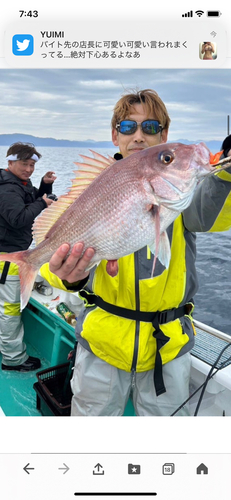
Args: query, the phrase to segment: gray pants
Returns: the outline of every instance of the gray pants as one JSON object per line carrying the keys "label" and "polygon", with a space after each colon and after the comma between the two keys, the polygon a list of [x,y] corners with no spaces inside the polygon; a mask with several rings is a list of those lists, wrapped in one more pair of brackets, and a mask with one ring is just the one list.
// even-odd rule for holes
{"label": "gray pants", "polygon": [[[137,416],[169,416],[189,397],[189,383],[191,363],[191,355],[187,353],[163,366],[163,375],[166,391],[167,392],[157,397],[155,391],[153,379],[153,370],[136,374],[133,381],[131,373],[118,369],[102,360],[91,353],[78,344],[74,371],[71,384],[73,394],[71,410],[71,416],[122,416],[130,394],[132,398],[135,411]],[[189,416],[188,404],[176,414],[179,416]]]}
{"label": "gray pants", "polygon": [[24,331],[20,310],[20,287],[19,276],[15,275],[11,276],[8,274],[5,284],[0,284],[0,350],[2,354],[2,363],[9,366],[19,365],[25,362],[28,358],[26,351],[26,346],[23,341]]}

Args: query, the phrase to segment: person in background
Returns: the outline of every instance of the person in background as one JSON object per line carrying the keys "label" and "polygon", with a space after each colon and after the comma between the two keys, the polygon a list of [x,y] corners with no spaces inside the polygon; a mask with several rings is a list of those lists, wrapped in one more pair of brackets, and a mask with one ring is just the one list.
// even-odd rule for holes
{"label": "person in background", "polygon": [[[0,169],[0,252],[12,252],[28,249],[32,241],[32,226],[35,218],[54,201],[46,196],[52,193],[52,185],[55,179],[54,172],[49,171],[42,177],[39,189],[32,185],[30,178],[34,171],[35,165],[41,157],[33,145],[19,142],[11,145],[7,152],[6,158],[8,163],[8,169]],[[26,346],[23,340],[24,330],[20,310],[20,285],[17,265],[0,262],[0,349],[2,356],[2,370],[30,371],[39,368],[41,364],[39,359],[28,355],[26,351]]]}
{"label": "person in background", "polygon": [[231,156],[231,135],[230,135],[228,136],[224,139],[224,140],[222,144],[221,150],[223,150],[223,155],[224,157],[228,157]]}
{"label": "person in background", "polygon": [[[46,263],[42,275],[57,287],[60,278],[60,286],[70,291],[78,291],[88,302],[79,315],[76,327],[77,347],[75,366],[71,383],[73,394],[71,416],[111,416],[122,415],[130,395],[137,416],[170,416],[188,398],[191,362],[190,351],[194,345],[195,330],[192,322],[193,298],[198,288],[195,263],[196,257],[196,232],[228,230],[231,226],[230,204],[231,200],[231,169],[206,178],[200,183],[190,206],[168,227],[167,232],[171,248],[171,258],[168,270],[157,260],[153,278],[151,274],[154,258],[147,246],[132,254],[122,257],[115,264],[115,277],[110,277],[106,270],[107,262],[103,260],[88,272],[87,268],[94,254],[94,248],[85,249],[82,241],[74,245],[69,255],[70,246],[67,241],[56,251],[50,260],[50,271]],[[112,120],[112,139],[115,146],[119,148],[116,159],[126,158],[148,147],[162,144],[165,152],[170,120],[167,110],[163,102],[154,90],[146,89],[123,96],[116,104]],[[189,416],[188,405],[183,405],[176,415]],[[139,313],[153,313],[153,321],[147,320]]]}

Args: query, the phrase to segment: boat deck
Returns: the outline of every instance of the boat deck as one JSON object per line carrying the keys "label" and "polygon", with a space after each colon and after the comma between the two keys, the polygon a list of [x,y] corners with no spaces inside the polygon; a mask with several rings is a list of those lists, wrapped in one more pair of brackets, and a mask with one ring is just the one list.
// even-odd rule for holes
{"label": "boat deck", "polygon": [[[7,416],[41,416],[41,414],[36,407],[36,395],[32,385],[37,382],[36,371],[26,373],[22,373],[14,371],[4,371],[0,370],[0,406],[3,412]],[[39,357],[41,360],[41,370],[48,368],[50,364],[48,360],[42,358],[40,353],[27,342],[27,351],[29,355]],[[0,355],[0,363],[1,361],[1,353]]]}
{"label": "boat deck", "polygon": [[[58,366],[67,362],[69,352],[74,349],[75,341],[75,331],[73,327],[67,323],[56,313],[55,309],[52,311],[44,305],[45,297],[41,298],[37,292],[32,292],[33,296],[24,310],[22,316],[24,324],[25,340],[27,347],[27,353],[32,356],[38,357],[41,361],[41,369],[26,373],[22,373],[15,371],[2,371],[0,368],[0,415],[11,416],[41,416],[40,412],[37,408],[37,394],[33,387],[34,383],[38,381],[36,374],[37,373],[51,367]],[[134,416],[134,410],[131,401],[129,400],[125,410],[124,416]],[[57,295],[54,290],[54,297],[50,297],[49,302]],[[0,355],[0,364],[1,362],[1,353]],[[66,300],[63,296],[61,299]]]}
{"label": "boat deck", "polygon": [[[68,353],[72,350],[75,344],[75,335],[74,328],[63,320],[58,314],[48,309],[44,304],[47,298],[38,294],[37,292],[33,292],[33,296],[30,300],[28,305],[24,310],[22,314],[24,325],[25,335],[25,339],[28,355],[38,357],[41,361],[41,369],[29,372],[5,371],[0,370],[0,407],[3,413],[7,416],[42,416],[36,407],[36,394],[33,385],[37,380],[36,372],[67,362]],[[56,292],[55,290],[53,296],[48,298],[55,301]]]}
{"label": "boat deck", "polygon": [[[214,365],[216,369],[217,368],[223,368],[231,364],[231,344],[226,340],[216,337],[215,336],[211,338],[207,331],[205,331],[198,327],[196,327],[197,334],[195,340],[195,345],[191,352],[192,355],[210,365],[210,366]],[[220,359],[218,359],[220,353],[221,355]],[[221,354],[222,350],[224,350],[223,354]]]}
{"label": "boat deck", "polygon": [[[25,332],[25,339],[27,346],[27,351],[29,355],[38,357],[41,361],[41,367],[38,372],[67,362],[68,353],[73,349],[75,342],[75,335],[74,328],[68,324],[59,316],[44,305],[43,299],[34,291],[30,301],[23,313],[23,317]],[[13,371],[0,371],[0,415],[11,416],[42,416],[37,407],[37,396],[33,386],[37,380],[36,371],[25,373]],[[218,331],[213,330],[199,322],[195,322],[197,334],[195,346],[192,352],[191,393],[204,382],[213,364],[224,346],[230,345],[230,337]],[[200,414],[210,415],[222,415],[221,411],[231,415],[231,379],[231,346],[222,356],[219,362],[219,366],[224,363],[223,368],[217,372],[213,379],[209,381]],[[130,399],[125,411],[125,416],[134,416],[134,410]],[[193,410],[199,398],[200,392],[190,402],[190,414],[193,415]],[[218,400],[224,399],[217,405]]]}

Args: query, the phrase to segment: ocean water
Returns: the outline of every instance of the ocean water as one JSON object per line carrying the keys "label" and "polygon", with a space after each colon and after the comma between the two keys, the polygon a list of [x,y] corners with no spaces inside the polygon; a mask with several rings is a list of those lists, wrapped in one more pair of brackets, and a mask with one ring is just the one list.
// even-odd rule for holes
{"label": "ocean water", "polygon": [[[195,297],[195,318],[211,326],[231,335],[231,230],[221,233],[206,233],[197,235],[197,259],[196,263],[199,285],[199,290]],[[57,178],[54,184],[53,192],[58,196],[66,192],[71,185],[71,180],[74,176],[73,171],[77,168],[74,164],[75,161],[81,161],[79,154],[91,156],[89,150],[81,148],[57,148],[43,147],[37,149],[42,155],[42,159],[37,163],[34,174],[31,178],[33,184],[38,187],[42,176],[49,170],[55,171]],[[7,147],[0,146],[0,162],[1,168],[7,167],[5,158]],[[114,155],[116,148],[112,149],[100,149],[96,151],[104,155]]]}
{"label": "ocean water", "polygon": [[231,336],[231,230],[220,233],[205,233],[197,234],[197,256],[196,263],[199,286],[199,289],[195,297],[195,318],[202,322],[206,323],[213,327],[223,331]]}

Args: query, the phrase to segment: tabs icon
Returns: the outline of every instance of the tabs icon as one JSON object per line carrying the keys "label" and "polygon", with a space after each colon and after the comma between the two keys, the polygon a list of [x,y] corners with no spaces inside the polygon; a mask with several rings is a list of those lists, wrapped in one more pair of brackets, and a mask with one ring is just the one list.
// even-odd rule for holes
{"label": "tabs icon", "polygon": [[165,463],[162,468],[162,471],[163,475],[172,475],[175,471],[175,464],[173,463]]}

